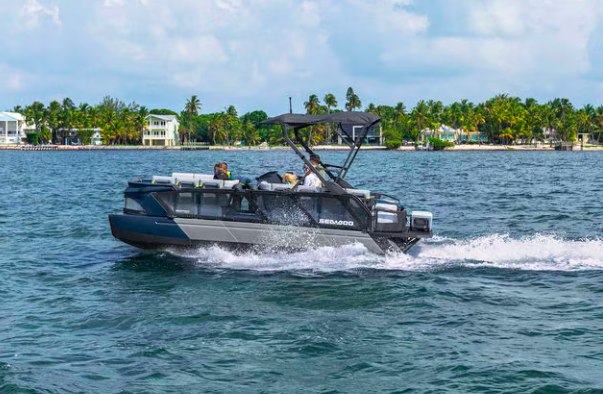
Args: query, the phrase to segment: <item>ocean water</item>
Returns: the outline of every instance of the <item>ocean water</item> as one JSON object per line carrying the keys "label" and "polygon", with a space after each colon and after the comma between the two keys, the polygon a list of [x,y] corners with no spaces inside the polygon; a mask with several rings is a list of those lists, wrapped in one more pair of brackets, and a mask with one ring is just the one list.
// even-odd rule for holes
{"label": "ocean water", "polygon": [[[433,211],[436,237],[413,248],[408,255],[375,256],[357,245],[300,252],[236,253],[215,247],[186,251],[142,251],[113,240],[106,214],[121,209],[126,181],[147,175],[177,172],[209,172],[216,161],[227,161],[235,174],[253,176],[275,169],[300,171],[300,163],[291,152],[85,152],[4,152],[0,153],[0,393],[540,393],[603,393],[603,154],[595,152],[361,152],[348,179],[353,184],[399,196],[407,207]],[[342,153],[323,152],[324,162],[342,160]]]}

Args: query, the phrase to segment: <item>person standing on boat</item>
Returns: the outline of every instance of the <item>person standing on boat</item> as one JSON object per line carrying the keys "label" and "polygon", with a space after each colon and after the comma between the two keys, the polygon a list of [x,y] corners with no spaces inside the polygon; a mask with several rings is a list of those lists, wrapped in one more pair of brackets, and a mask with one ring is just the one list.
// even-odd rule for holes
{"label": "person standing on boat", "polygon": [[304,165],[303,170],[305,175],[303,185],[306,186],[318,187],[322,187],[322,183],[317,175],[310,170],[310,168],[306,165]]}

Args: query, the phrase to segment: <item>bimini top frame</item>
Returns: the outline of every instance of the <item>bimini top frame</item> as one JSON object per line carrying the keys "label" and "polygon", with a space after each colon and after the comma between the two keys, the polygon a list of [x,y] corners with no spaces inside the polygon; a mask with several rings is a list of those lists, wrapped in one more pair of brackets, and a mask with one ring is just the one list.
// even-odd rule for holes
{"label": "bimini top frame", "polygon": [[[313,172],[319,177],[325,187],[332,192],[339,194],[345,193],[342,187],[348,188],[352,187],[344,179],[364,141],[369,132],[380,123],[381,118],[375,114],[363,112],[341,112],[325,115],[286,114],[263,121],[264,124],[281,126],[284,139],[287,143]],[[309,155],[316,154],[299,135],[299,131],[303,128],[321,124],[332,124],[336,126],[335,131],[349,147],[350,151],[342,166],[323,163],[322,164],[330,180],[325,179],[300,150],[289,136],[289,131],[293,131],[296,139]]]}

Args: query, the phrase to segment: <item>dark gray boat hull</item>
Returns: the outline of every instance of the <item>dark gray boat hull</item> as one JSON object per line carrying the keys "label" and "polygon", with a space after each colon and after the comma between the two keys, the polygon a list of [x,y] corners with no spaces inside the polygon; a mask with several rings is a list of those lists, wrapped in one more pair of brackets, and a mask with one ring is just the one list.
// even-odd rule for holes
{"label": "dark gray boat hull", "polygon": [[[214,220],[154,217],[121,213],[109,214],[110,222],[113,236],[126,243],[143,248],[158,248],[171,246],[182,247],[192,247],[202,245],[220,245],[235,249],[259,247],[296,250],[330,246],[335,247],[353,244],[361,244],[371,253],[383,254],[389,249],[395,249],[393,243],[389,242],[384,238],[374,237],[363,231],[325,228],[301,227],[276,225],[270,224]],[[404,247],[398,247],[402,251],[406,251]]]}

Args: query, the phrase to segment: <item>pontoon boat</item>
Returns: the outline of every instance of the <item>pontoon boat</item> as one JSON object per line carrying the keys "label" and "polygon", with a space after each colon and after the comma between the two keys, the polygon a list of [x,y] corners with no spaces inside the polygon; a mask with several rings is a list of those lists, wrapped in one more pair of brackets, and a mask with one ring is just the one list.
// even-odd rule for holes
{"label": "pontoon boat", "polygon": [[[263,124],[280,126],[284,140],[307,166],[318,176],[322,184],[321,188],[283,184],[280,175],[274,172],[257,177],[257,184],[243,186],[239,180],[216,180],[212,174],[178,173],[130,182],[125,192],[125,204],[123,212],[108,215],[114,237],[126,243],[143,248],[157,248],[169,246],[192,247],[203,245],[217,245],[236,248],[246,247],[300,249],[361,243],[371,252],[382,254],[389,251],[406,252],[421,239],[432,237],[432,213],[415,211],[410,214],[398,199],[381,193],[356,188],[344,180],[369,132],[377,126],[381,119],[372,113],[346,112],[327,115],[309,115],[287,114],[266,120]],[[343,165],[323,164],[318,170],[309,158],[314,152],[299,135],[300,129],[319,124],[331,124],[350,150]],[[306,154],[295,144],[294,140],[300,144]],[[290,131],[296,137],[290,138]]]}

